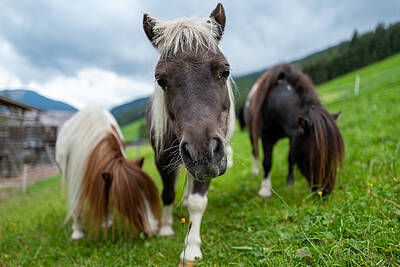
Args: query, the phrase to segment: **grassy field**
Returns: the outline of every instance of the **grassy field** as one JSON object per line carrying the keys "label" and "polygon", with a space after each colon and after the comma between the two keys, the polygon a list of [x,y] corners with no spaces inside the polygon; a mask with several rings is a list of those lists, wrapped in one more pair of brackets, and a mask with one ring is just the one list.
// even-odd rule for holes
{"label": "grassy field", "polygon": [[[346,143],[346,158],[342,176],[338,179],[334,193],[324,199],[310,193],[305,179],[297,172],[295,176],[295,187],[286,187],[288,140],[281,140],[274,151],[274,165],[272,171],[273,197],[262,200],[257,194],[262,176],[255,177],[251,175],[251,161],[250,146],[247,132],[236,132],[232,142],[235,153],[234,158],[235,165],[225,175],[214,180],[208,193],[209,204],[202,223],[202,249],[204,258],[199,264],[210,266],[241,265],[252,266],[359,265],[400,265],[400,97],[400,70],[394,73],[390,71],[400,65],[400,54],[381,62],[334,80],[321,86],[320,92],[330,112],[344,111],[338,122]],[[66,202],[60,192],[60,177],[55,177],[28,188],[27,194],[0,200],[0,264],[30,266],[100,266],[171,266],[178,264],[186,229],[180,225],[180,216],[187,216],[187,210],[179,205],[174,213],[174,228],[177,234],[170,238],[138,236],[136,240],[128,240],[121,236],[113,241],[89,238],[74,242],[70,240],[71,223],[63,224]],[[153,163],[153,153],[147,145],[138,151],[130,149],[127,156],[145,155],[145,168],[153,177],[160,189],[161,181]],[[356,73],[361,77],[360,96],[352,97],[353,83]],[[177,188],[177,204],[182,197],[183,177],[182,173]],[[372,85],[373,79],[367,79],[380,72],[376,83]]]}
{"label": "grassy field", "polygon": [[145,119],[143,118],[141,119],[126,125],[122,127],[121,128],[122,133],[126,142],[132,142],[136,141],[139,135],[139,132],[141,125],[145,123]]}

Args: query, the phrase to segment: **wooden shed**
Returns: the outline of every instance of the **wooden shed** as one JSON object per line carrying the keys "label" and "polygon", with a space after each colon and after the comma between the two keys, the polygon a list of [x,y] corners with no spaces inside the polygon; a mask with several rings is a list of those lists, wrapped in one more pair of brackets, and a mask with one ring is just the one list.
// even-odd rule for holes
{"label": "wooden shed", "polygon": [[15,177],[21,174],[24,163],[34,165],[41,161],[41,153],[46,151],[48,156],[54,149],[57,134],[57,127],[48,126],[44,125],[40,122],[41,110],[36,108],[19,102],[4,96],[0,96],[0,178]]}

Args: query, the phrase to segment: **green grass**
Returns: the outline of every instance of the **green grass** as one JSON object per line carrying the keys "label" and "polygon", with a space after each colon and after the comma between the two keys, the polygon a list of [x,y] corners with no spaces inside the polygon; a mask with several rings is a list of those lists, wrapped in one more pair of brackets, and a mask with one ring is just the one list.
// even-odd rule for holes
{"label": "green grass", "polygon": [[140,126],[144,123],[145,119],[143,118],[141,119],[126,125],[121,128],[122,133],[126,142],[133,142],[137,140],[139,134],[139,130]]}
{"label": "green grass", "polygon": [[[261,199],[257,195],[262,176],[254,177],[250,174],[251,168],[250,145],[247,132],[236,132],[232,142],[235,153],[234,158],[235,165],[225,175],[214,180],[208,195],[208,208],[203,218],[202,231],[202,249],[204,258],[199,264],[210,266],[241,265],[251,266],[338,265],[390,265],[395,266],[400,264],[400,184],[392,178],[400,179],[400,73],[380,80],[379,89],[363,91],[361,87],[359,96],[351,98],[333,97],[326,101],[328,109],[332,112],[344,110],[338,122],[343,134],[346,146],[346,158],[343,173],[337,182],[335,191],[325,199],[310,194],[305,178],[297,172],[295,176],[295,186],[288,188],[286,184],[288,140],[280,140],[274,151],[274,163],[272,171],[272,183],[275,194],[269,199]],[[105,241],[94,238],[86,238],[77,242],[70,241],[71,223],[63,224],[66,202],[60,192],[60,177],[55,177],[29,188],[26,195],[19,193],[16,197],[0,200],[0,264],[30,266],[69,266],[73,265],[86,266],[161,266],[178,265],[186,229],[181,226],[179,218],[187,215],[186,209],[178,207],[174,213],[175,236],[167,238],[157,236],[147,237],[141,235],[134,241],[119,237],[112,241]],[[132,149],[128,151],[129,158],[144,155],[146,159],[144,168],[154,179],[161,189],[161,181],[153,163],[153,154],[150,147],[146,146],[137,151]],[[400,63],[400,54],[358,72],[362,80]],[[350,74],[321,86],[321,96],[355,79],[354,74]],[[182,198],[183,176],[182,173],[177,186],[177,203]],[[372,188],[366,185],[372,183]]]}

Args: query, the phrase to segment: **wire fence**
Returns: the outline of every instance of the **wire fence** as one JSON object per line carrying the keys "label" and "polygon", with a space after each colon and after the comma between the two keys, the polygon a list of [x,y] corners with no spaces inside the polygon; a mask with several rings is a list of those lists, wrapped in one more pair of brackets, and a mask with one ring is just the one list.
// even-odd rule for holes
{"label": "wire fence", "polygon": [[385,88],[389,88],[396,85],[400,85],[400,66],[395,66],[385,70],[368,76],[364,78],[358,74],[354,77],[354,81],[353,81],[337,86],[333,83],[330,87],[326,88],[322,88],[318,91],[321,95],[321,97],[324,103],[329,104],[337,103],[358,97],[368,93],[372,91],[379,90],[384,90]]}

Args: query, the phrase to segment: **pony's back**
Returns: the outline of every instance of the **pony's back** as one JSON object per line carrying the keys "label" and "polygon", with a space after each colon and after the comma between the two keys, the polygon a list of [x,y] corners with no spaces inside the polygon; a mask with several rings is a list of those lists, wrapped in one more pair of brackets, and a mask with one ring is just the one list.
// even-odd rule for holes
{"label": "pony's back", "polygon": [[[84,109],[80,111],[64,124],[59,133],[56,144],[56,160],[61,171],[62,175],[62,180],[63,190],[68,191],[69,207],[66,220],[68,220],[79,203],[80,197],[80,188],[88,160],[91,153],[100,141],[108,133],[112,131],[113,126],[122,138],[122,135],[118,125],[114,118],[108,111],[98,107],[92,106]],[[124,154],[122,146],[120,151]]]}

